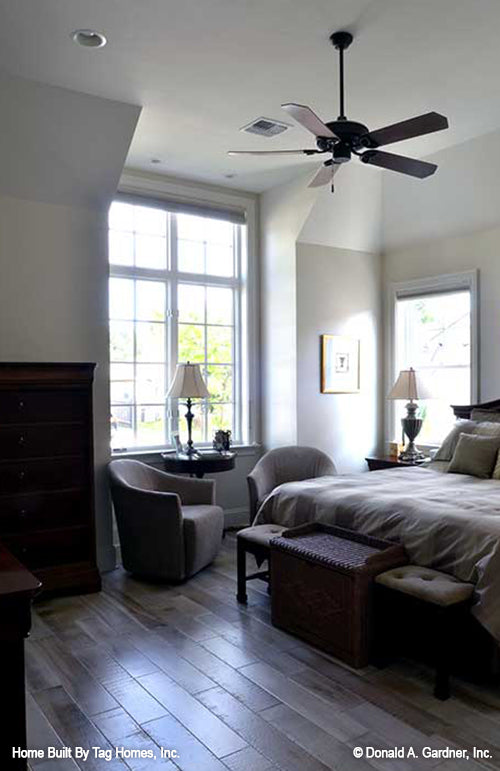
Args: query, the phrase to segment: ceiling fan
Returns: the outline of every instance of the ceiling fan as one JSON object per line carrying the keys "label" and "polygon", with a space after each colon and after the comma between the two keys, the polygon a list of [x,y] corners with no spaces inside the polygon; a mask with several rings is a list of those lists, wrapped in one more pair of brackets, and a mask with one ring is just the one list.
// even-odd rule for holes
{"label": "ceiling fan", "polygon": [[365,125],[348,119],[345,114],[344,97],[344,52],[351,44],[353,40],[352,34],[346,31],[337,31],[330,36],[331,42],[339,52],[340,100],[340,113],[337,120],[324,123],[309,107],[293,103],[282,104],[282,108],[298,122],[316,137],[316,148],[293,150],[261,151],[229,151],[228,155],[285,155],[300,154],[308,156],[327,153],[330,157],[324,163],[308,186],[317,187],[330,183],[334,192],[333,180],[335,173],[341,165],[351,160],[352,154],[357,155],[363,163],[376,166],[419,178],[424,178],[433,174],[437,168],[435,164],[379,150],[379,147],[448,128],[448,121],[446,117],[435,112],[431,112],[370,132]]}

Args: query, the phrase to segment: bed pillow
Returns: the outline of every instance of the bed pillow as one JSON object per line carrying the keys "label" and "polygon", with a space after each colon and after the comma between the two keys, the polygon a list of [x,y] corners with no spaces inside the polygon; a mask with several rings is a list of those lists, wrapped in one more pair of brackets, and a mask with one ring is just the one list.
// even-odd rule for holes
{"label": "bed pillow", "polygon": [[474,434],[486,436],[500,436],[500,422],[481,422],[475,424],[475,428],[472,433]]}
{"label": "bed pillow", "polygon": [[444,440],[434,456],[432,461],[450,461],[452,458],[459,440],[460,435],[461,433],[472,434],[477,427],[477,422],[470,420],[458,419],[453,428]]}
{"label": "bed pillow", "polygon": [[454,473],[465,474],[481,478],[488,478],[492,475],[500,448],[500,436],[487,436],[466,434],[461,433],[453,457],[447,469],[448,473]]}
{"label": "bed pillow", "polygon": [[497,456],[496,462],[492,475],[492,479],[500,480],[500,450]]}
{"label": "bed pillow", "polygon": [[478,409],[473,409],[471,413],[471,420],[478,422],[483,422],[500,423],[500,412],[496,412],[492,410]]}

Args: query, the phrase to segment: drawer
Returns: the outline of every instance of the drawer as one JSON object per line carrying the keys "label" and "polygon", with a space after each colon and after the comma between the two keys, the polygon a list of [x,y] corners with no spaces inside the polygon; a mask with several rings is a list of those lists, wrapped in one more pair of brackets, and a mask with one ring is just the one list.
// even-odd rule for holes
{"label": "drawer", "polygon": [[91,547],[91,531],[87,528],[73,528],[29,533],[24,535],[3,536],[2,541],[9,550],[29,569],[41,568],[81,561],[87,558]]}
{"label": "drawer", "polygon": [[64,492],[42,492],[29,495],[5,496],[0,496],[0,537],[6,534],[20,534],[28,531],[54,529],[78,525],[85,525],[91,518],[90,497],[87,491],[81,490]]}
{"label": "drawer", "polygon": [[0,425],[11,424],[19,424],[82,421],[87,417],[89,407],[87,395],[80,391],[53,391],[33,390],[0,390]]}
{"label": "drawer", "polygon": [[50,460],[7,462],[0,463],[0,494],[15,494],[83,487],[89,478],[88,463],[86,469],[85,458],[65,458]]}
{"label": "drawer", "polygon": [[9,459],[44,457],[52,457],[84,454],[86,447],[86,433],[83,425],[28,425],[23,427],[9,426],[0,428],[0,460]]}

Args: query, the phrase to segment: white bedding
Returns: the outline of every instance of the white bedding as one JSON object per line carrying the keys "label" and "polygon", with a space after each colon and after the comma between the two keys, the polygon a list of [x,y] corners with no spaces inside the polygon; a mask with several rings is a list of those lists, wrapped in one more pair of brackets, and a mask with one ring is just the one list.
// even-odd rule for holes
{"label": "white bedding", "polygon": [[454,575],[461,580],[474,583],[476,587],[474,615],[500,643],[500,480],[480,479],[466,475],[442,473],[443,469],[411,467],[391,469],[360,474],[340,475],[284,484],[274,490],[263,503],[257,515],[256,524],[272,522],[290,527],[312,521],[334,524],[401,543],[405,546],[412,563],[437,569]]}

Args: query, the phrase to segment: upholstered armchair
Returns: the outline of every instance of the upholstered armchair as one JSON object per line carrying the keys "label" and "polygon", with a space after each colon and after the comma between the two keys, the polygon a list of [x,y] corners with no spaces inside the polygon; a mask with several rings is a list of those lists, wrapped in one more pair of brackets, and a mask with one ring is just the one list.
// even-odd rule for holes
{"label": "upholstered armchair", "polygon": [[110,486],[120,541],[123,567],[128,571],[146,577],[174,581],[181,581],[193,575],[214,560],[220,547],[223,531],[223,510],[215,504],[215,483],[210,480],[200,480],[168,474],[138,461],[124,459],[112,461],[109,465]]}
{"label": "upholstered armchair", "polygon": [[323,452],[315,448],[295,446],[285,446],[268,451],[258,462],[247,478],[250,500],[250,524],[252,524],[257,512],[267,495],[276,487],[287,482],[299,481],[323,476],[336,475],[336,468],[331,459]]}

